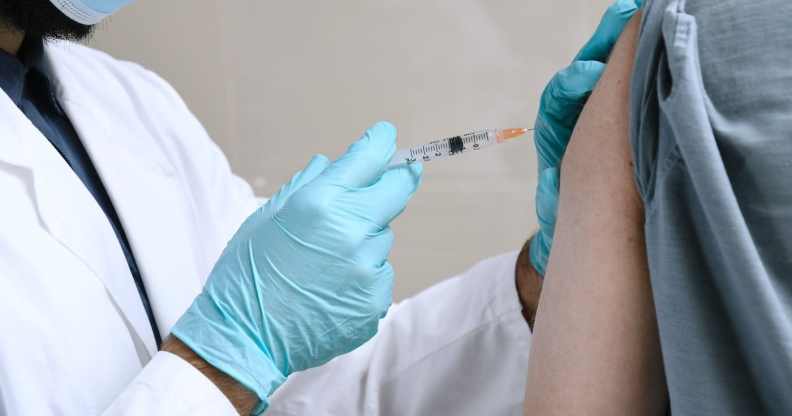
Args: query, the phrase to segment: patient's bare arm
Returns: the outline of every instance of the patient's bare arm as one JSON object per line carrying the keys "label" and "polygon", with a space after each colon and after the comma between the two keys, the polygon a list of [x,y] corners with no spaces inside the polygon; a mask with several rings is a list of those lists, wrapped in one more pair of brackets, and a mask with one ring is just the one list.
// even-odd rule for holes
{"label": "patient's bare arm", "polygon": [[560,203],[556,235],[538,310],[529,368],[525,408],[525,415],[648,415],[664,413],[666,404],[666,391],[645,254],[642,205],[634,184],[628,133],[628,90],[637,38],[638,18],[633,18],[615,48],[606,71],[580,117],[562,166]]}

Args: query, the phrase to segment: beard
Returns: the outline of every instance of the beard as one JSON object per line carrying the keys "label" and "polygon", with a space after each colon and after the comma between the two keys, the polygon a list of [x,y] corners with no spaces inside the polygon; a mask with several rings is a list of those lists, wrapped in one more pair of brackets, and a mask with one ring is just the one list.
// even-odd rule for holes
{"label": "beard", "polygon": [[55,7],[49,0],[0,0],[0,25],[4,24],[12,29],[24,32],[28,36],[38,37],[44,39],[83,40],[90,36],[94,26],[81,24],[72,20]]}

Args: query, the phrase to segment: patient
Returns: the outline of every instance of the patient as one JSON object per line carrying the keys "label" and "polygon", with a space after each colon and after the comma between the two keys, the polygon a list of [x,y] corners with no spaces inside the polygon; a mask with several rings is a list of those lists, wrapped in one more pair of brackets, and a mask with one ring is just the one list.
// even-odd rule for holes
{"label": "patient", "polygon": [[644,6],[642,24],[637,17],[624,32],[612,55],[607,69],[580,118],[563,163],[558,223],[537,317],[525,402],[525,415],[649,415],[670,413],[682,415],[792,414],[792,329],[792,187],[788,179],[792,173],[792,3],[780,0],[753,2],[730,0],[654,0]]}

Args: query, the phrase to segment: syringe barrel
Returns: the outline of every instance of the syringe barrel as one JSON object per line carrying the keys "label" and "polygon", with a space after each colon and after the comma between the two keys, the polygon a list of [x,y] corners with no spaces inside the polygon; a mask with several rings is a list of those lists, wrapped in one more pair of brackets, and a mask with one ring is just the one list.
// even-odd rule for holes
{"label": "syringe barrel", "polygon": [[414,146],[410,148],[398,150],[394,155],[389,163],[389,167],[405,164],[413,163],[417,161],[424,162],[428,162],[439,159],[443,159],[461,154],[470,150],[477,150],[492,145],[497,144],[497,129],[487,129],[467,133],[459,136],[456,136],[434,141],[426,144]]}

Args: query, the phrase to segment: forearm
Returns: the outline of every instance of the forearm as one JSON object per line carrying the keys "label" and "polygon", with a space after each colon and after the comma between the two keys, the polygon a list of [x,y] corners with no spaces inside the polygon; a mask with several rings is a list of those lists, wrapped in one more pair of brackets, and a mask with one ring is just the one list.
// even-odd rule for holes
{"label": "forearm", "polygon": [[538,312],[529,366],[525,408],[526,415],[613,415],[656,414],[664,411],[665,392],[658,338],[645,255],[642,205],[634,186],[628,135],[628,91],[639,19],[633,19],[614,50],[605,73],[580,117],[562,166],[559,213],[555,239]]}
{"label": "forearm", "polygon": [[257,404],[258,400],[257,396],[238,382],[209,364],[176,337],[170,336],[163,342],[162,350],[173,354],[181,358],[198,370],[217,386],[220,391],[226,396],[240,415],[249,415]]}

